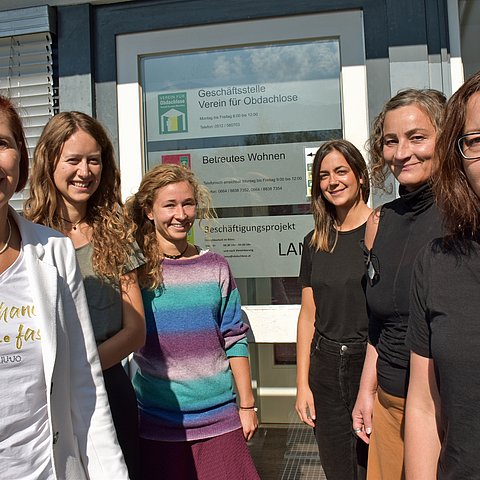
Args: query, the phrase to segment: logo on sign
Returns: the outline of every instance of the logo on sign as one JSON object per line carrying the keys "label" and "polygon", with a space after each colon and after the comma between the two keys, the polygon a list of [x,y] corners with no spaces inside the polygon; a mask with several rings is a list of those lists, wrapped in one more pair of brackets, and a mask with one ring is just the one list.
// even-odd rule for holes
{"label": "logo on sign", "polygon": [[185,153],[181,154],[169,154],[161,155],[161,163],[164,164],[171,164],[182,165],[188,168],[191,168],[191,163],[190,154],[188,153]]}
{"label": "logo on sign", "polygon": [[161,134],[180,133],[188,132],[188,123],[187,119],[188,115],[187,108],[187,92],[178,92],[176,93],[160,94],[158,97],[159,125]]}

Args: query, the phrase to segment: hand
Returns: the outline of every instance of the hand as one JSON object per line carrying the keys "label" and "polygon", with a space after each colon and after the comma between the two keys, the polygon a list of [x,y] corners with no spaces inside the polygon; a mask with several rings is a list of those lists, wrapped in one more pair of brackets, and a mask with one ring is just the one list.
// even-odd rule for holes
{"label": "hand", "polygon": [[316,417],[313,397],[313,393],[309,387],[304,387],[300,388],[297,388],[297,394],[295,408],[298,414],[300,419],[306,424],[312,427],[316,426],[315,425],[315,421]]}
{"label": "hand", "polygon": [[355,405],[352,412],[352,427],[356,435],[360,438],[367,444],[369,444],[369,438],[372,431],[372,424],[373,408],[375,397],[375,392],[359,392]]}
{"label": "hand", "polygon": [[239,413],[244,435],[245,440],[248,441],[252,438],[258,428],[258,419],[256,411],[253,409],[239,409]]}

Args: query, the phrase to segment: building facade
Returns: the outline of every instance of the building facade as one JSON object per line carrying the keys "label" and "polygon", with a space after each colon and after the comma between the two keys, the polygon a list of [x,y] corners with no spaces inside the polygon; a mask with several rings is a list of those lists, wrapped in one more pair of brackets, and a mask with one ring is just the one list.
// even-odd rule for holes
{"label": "building facade", "polygon": [[[189,165],[210,188],[220,220],[213,225],[196,228],[191,240],[209,246],[227,257],[239,284],[245,312],[252,326],[254,373],[263,422],[286,422],[285,412],[292,411],[294,390],[293,348],[300,297],[297,281],[302,239],[313,226],[308,206],[312,157],[320,142],[333,138],[347,138],[363,151],[371,122],[386,100],[402,88],[437,88],[449,96],[470,75],[480,68],[477,52],[480,6],[479,0],[244,0],[234,3],[221,0],[75,1],[2,0],[0,7],[0,91],[16,99],[24,116],[31,150],[47,120],[57,111],[80,110],[97,117],[109,130],[117,150],[125,198],[136,190],[144,172],[158,163],[172,162]],[[371,203],[380,204],[395,195],[394,189],[388,194],[376,192]],[[15,203],[20,209],[23,197],[18,196]]]}

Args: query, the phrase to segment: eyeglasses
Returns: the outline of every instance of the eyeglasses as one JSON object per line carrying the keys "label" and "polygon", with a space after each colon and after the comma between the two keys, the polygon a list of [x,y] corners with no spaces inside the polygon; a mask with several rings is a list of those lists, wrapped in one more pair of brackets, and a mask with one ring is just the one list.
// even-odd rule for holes
{"label": "eyeglasses", "polygon": [[460,153],[465,159],[470,160],[476,159],[480,158],[480,132],[472,132],[461,136],[457,141],[457,145]]}

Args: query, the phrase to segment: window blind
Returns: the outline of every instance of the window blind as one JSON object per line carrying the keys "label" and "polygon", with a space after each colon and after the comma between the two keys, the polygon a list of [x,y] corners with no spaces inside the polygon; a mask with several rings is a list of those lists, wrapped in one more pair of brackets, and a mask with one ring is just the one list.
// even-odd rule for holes
{"label": "window blind", "polygon": [[[23,121],[30,158],[32,158],[33,152],[43,128],[54,113],[53,67],[52,54],[52,41],[50,33],[45,32],[14,36],[0,37],[0,93],[12,99]],[[28,185],[25,190],[14,196],[11,203],[18,210],[22,209],[24,199],[28,197]]]}

